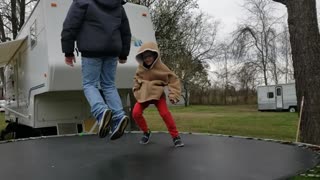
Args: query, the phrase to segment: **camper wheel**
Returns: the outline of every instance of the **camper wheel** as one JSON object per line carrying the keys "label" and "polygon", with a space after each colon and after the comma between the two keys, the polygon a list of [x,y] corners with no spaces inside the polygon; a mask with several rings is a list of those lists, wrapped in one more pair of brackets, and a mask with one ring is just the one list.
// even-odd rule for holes
{"label": "camper wheel", "polygon": [[291,113],[296,112],[296,107],[291,107],[293,106],[289,107],[289,112],[293,112]]}

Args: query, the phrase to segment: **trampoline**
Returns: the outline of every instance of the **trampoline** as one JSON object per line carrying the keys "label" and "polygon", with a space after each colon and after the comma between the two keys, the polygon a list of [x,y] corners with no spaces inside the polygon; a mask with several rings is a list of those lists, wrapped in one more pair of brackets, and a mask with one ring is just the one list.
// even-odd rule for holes
{"label": "trampoline", "polygon": [[106,141],[106,139],[99,139],[96,135],[70,136],[62,136],[28,139],[0,144],[0,171],[1,179],[12,180],[74,180],[158,180],[189,180],[193,179],[202,180],[259,180],[286,179],[306,171],[320,163],[319,153],[295,144],[284,144],[278,142],[217,135],[180,134],[186,146],[182,148],[174,148],[169,134],[160,132],[152,134],[150,143],[144,146],[138,143],[141,133],[126,133],[121,139],[114,141]]}

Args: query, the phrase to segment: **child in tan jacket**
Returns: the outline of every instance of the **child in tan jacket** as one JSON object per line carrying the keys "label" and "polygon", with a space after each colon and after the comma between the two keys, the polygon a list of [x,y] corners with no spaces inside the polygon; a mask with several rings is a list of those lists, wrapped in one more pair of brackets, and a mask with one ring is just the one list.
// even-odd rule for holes
{"label": "child in tan jacket", "polygon": [[164,91],[164,87],[168,85],[169,93],[168,98],[173,105],[178,102],[180,97],[181,91],[180,82],[178,78],[160,59],[159,51],[157,46],[154,42],[143,43],[136,56],[136,59],[139,63],[134,80],[134,88],[133,86],[134,95],[137,101],[133,109],[133,117],[135,121],[139,127],[143,132],[143,136],[140,141],[141,144],[147,144],[151,135],[151,131],[149,130],[145,119],[143,116],[143,112],[150,104],[154,104],[157,108],[161,117],[164,121],[173,140],[175,147],[180,147],[184,146],[180,137],[175,123],[166,103],[166,97]]}

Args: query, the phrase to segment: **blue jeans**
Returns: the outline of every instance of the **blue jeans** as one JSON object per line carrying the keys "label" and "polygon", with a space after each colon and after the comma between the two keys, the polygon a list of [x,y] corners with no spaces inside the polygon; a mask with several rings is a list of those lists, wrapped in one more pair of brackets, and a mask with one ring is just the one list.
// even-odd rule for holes
{"label": "blue jeans", "polygon": [[[91,107],[91,112],[96,119],[99,114],[103,112],[107,109],[112,109],[112,119],[118,119],[123,117],[125,113],[124,114],[122,103],[115,84],[115,78],[117,66],[118,61],[116,57],[108,57],[94,58],[82,57],[82,77],[84,93]],[[99,90],[100,85],[104,98],[102,96]]]}

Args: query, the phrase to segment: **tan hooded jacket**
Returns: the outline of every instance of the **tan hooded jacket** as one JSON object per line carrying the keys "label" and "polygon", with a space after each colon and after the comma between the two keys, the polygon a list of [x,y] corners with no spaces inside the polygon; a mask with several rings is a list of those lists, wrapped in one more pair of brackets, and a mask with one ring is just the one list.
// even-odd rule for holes
{"label": "tan hooded jacket", "polygon": [[[139,50],[137,56],[136,54],[136,59],[139,64],[134,79],[134,85],[133,89],[136,100],[141,103],[151,100],[159,100],[164,92],[164,87],[168,85],[169,92],[168,96],[170,100],[173,100],[174,102],[178,102],[180,98],[181,94],[181,88],[179,79],[166,65],[162,63],[161,58],[160,60],[159,50],[156,44],[152,42],[148,42],[143,44]],[[143,52],[148,51],[146,50],[152,51],[157,53],[157,57],[149,69],[143,66],[143,62],[142,55]]]}

